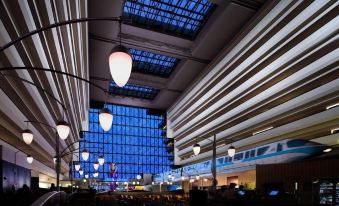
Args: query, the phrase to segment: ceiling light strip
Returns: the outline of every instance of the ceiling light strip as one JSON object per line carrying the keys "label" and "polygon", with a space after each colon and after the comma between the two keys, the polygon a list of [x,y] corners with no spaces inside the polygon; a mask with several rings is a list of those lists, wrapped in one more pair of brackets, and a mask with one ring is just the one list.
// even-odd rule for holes
{"label": "ceiling light strip", "polygon": [[262,130],[255,132],[252,134],[253,136],[257,134],[262,133],[269,130],[273,129],[273,127],[269,127],[267,128],[266,128]]}

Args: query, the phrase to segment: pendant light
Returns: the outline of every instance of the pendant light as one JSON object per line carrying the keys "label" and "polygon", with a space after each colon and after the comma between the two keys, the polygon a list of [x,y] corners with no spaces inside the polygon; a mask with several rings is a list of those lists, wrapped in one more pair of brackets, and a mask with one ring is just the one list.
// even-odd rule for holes
{"label": "pendant light", "polygon": [[89,153],[85,148],[82,153],[82,157],[84,161],[87,161],[89,157]]}
{"label": "pendant light", "polygon": [[33,160],[34,160],[32,156],[31,155],[27,155],[26,159],[29,164],[32,164]]}
{"label": "pendant light", "polygon": [[200,152],[200,148],[201,148],[199,144],[196,143],[193,147],[193,149],[194,155],[198,155]]}
{"label": "pendant light", "polygon": [[110,72],[112,77],[114,81],[119,87],[123,87],[128,81],[131,73],[132,67],[132,57],[129,53],[126,47],[122,46],[121,43],[121,19],[119,22],[119,30],[120,44],[112,49],[109,58],[109,62]]}
{"label": "pendant light", "polygon": [[86,179],[90,176],[87,174],[84,175]]}
{"label": "pendant light", "polygon": [[99,155],[98,161],[100,165],[103,165],[105,160],[103,155],[101,155],[100,157]]}
{"label": "pendant light", "polygon": [[97,170],[98,170],[99,166],[99,164],[100,163],[96,162],[93,164],[94,169]]}
{"label": "pendant light", "polygon": [[57,158],[58,157],[54,156],[53,159],[54,164],[56,164]]}
{"label": "pendant light", "polygon": [[235,155],[235,151],[236,151],[234,146],[231,145],[228,149],[228,155],[229,157],[233,157]]}
{"label": "pendant light", "polygon": [[81,168],[79,171],[80,176],[81,175],[83,175],[83,170]]}
{"label": "pendant light", "polygon": [[65,121],[59,121],[57,124],[57,132],[59,136],[62,140],[65,140],[68,136],[70,132],[70,128],[68,123]]}
{"label": "pendant light", "polygon": [[200,178],[200,176],[198,175],[196,175],[196,180],[199,180]]}
{"label": "pendant light", "polygon": [[79,163],[75,163],[75,165],[74,166],[76,171],[79,171],[80,169],[80,164]]}
{"label": "pendant light", "polygon": [[94,172],[96,173],[93,173],[93,177],[98,177],[99,173],[98,172]]}
{"label": "pendant light", "polygon": [[27,129],[26,129],[22,131],[22,137],[24,141],[27,145],[30,145],[33,140],[33,134],[31,130]]}
{"label": "pendant light", "polygon": [[113,114],[112,113],[109,109],[104,107],[105,108],[102,108],[99,114],[99,121],[101,126],[103,130],[107,132],[108,131],[109,131],[112,125],[113,118]]}
{"label": "pendant light", "polygon": [[30,145],[33,140],[33,135],[32,131],[28,129],[28,123],[27,121],[27,126],[25,130],[22,131],[22,137],[24,141],[27,145]]}

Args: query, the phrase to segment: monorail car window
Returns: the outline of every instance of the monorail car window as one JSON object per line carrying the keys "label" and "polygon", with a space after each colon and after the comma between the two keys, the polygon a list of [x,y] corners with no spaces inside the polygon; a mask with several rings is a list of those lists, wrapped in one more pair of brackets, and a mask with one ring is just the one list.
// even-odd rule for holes
{"label": "monorail car window", "polygon": [[260,156],[264,154],[269,148],[269,146],[267,146],[259,148],[257,152],[257,156]]}
{"label": "monorail car window", "polygon": [[218,164],[223,164],[224,162],[224,158],[222,157],[223,158],[218,158],[217,161]]}
{"label": "monorail car window", "polygon": [[250,157],[255,157],[255,150],[251,150],[250,153]]}
{"label": "monorail car window", "polygon": [[232,162],[232,157],[226,157],[226,162]]}
{"label": "monorail car window", "polygon": [[244,153],[239,153],[235,155],[233,159],[234,161],[238,161],[243,159]]}
{"label": "monorail car window", "polygon": [[245,154],[245,159],[249,158],[250,156],[250,151],[246,151]]}

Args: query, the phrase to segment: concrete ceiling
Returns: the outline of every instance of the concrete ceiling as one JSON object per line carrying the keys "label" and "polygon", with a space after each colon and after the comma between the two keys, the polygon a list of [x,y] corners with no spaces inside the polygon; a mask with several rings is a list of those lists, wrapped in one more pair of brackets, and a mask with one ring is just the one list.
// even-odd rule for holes
{"label": "concrete ceiling", "polygon": [[[168,128],[167,136],[175,139],[175,163],[179,165],[195,162],[211,158],[212,154],[212,144],[210,140],[215,134],[219,147],[217,151],[218,155],[225,155],[231,142],[239,151],[267,143],[285,139],[305,139],[310,140],[319,138],[326,144],[337,140],[335,135],[331,135],[331,130],[339,127],[339,107],[326,108],[339,102],[339,87],[338,26],[339,22],[338,13],[339,2],[313,1],[271,1],[270,5],[265,8],[250,26],[232,41],[232,45],[221,52],[219,56],[186,90],[175,103],[167,110]],[[197,156],[193,155],[192,147],[197,142],[202,146],[201,153]],[[256,134],[254,133],[270,127],[269,130]]]}
{"label": "concrete ceiling", "polygon": [[[123,45],[127,47],[174,57],[180,59],[180,63],[175,67],[169,78],[163,78],[157,76],[132,72],[129,82],[133,84],[150,86],[160,90],[154,101],[123,96],[107,96],[107,102],[121,104],[165,110],[171,106],[193,80],[197,78],[202,72],[218,54],[221,50],[225,48],[228,44],[251,20],[262,6],[265,1],[245,0],[229,1],[215,0],[212,2],[218,5],[195,40],[189,40],[125,24],[122,24],[122,32],[121,36]],[[106,88],[111,78],[108,65],[108,57],[111,49],[117,45],[119,31],[117,22],[102,23],[98,22],[89,23],[89,72],[91,81],[97,83]],[[121,16],[124,0],[102,0],[99,5],[96,0],[89,0],[89,17],[114,17]],[[104,102],[106,98],[104,94],[91,86],[90,91],[90,96],[91,100]]]}

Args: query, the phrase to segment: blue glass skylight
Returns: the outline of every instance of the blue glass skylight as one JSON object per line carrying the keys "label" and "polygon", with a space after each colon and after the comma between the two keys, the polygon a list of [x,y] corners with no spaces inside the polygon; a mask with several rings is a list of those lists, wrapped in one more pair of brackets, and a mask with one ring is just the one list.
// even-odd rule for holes
{"label": "blue glass skylight", "polygon": [[129,50],[133,58],[133,71],[143,73],[156,75],[164,77],[169,77],[172,71],[177,64],[179,60],[176,58],[168,56],[153,53],[134,49]]}
{"label": "blue glass skylight", "polygon": [[208,18],[216,7],[216,5],[206,0],[126,0],[123,9],[123,17],[132,20],[132,25],[154,30],[160,32],[183,37],[183,38],[194,39],[205,24]]}
{"label": "blue glass skylight", "polygon": [[153,100],[156,96],[158,94],[159,90],[148,86],[144,86],[132,84],[127,84],[123,87],[122,88],[117,86],[114,82],[111,82],[110,89],[110,93],[114,95],[117,95],[126,96],[139,98]]}

